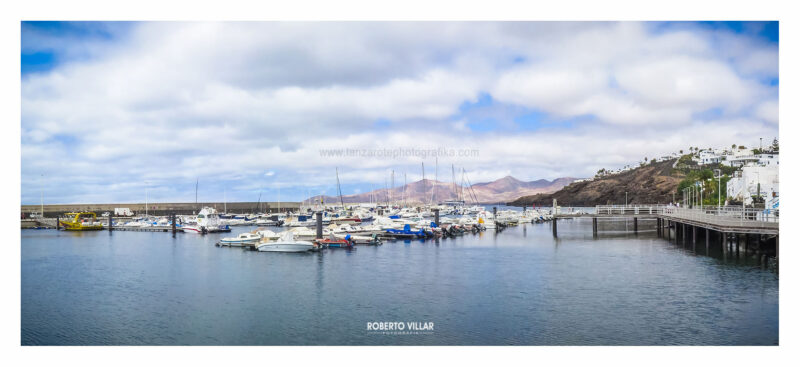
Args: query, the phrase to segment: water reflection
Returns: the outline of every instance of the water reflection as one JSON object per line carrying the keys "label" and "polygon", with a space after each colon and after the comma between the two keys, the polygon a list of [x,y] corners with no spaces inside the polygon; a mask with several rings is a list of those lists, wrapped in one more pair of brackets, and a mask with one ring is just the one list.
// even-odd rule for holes
{"label": "water reflection", "polygon": [[[550,223],[521,225],[503,230],[428,241],[398,241],[352,250],[330,249],[308,254],[276,254],[213,246],[221,235],[200,235],[134,232],[76,234],[44,230],[22,230],[22,344],[219,344],[246,345],[345,344],[436,345],[441,344],[610,345],[718,344],[773,345],[778,343],[778,274],[760,267],[759,261],[744,255],[730,259],[716,246],[710,246],[708,257],[699,235],[697,247],[657,237],[653,222],[640,221],[638,236],[624,231],[633,225],[624,221],[600,221],[598,237],[593,237],[591,220],[578,219],[558,221],[558,238],[553,238]],[[430,321],[437,325],[433,335],[374,335],[365,331],[367,321]]]}

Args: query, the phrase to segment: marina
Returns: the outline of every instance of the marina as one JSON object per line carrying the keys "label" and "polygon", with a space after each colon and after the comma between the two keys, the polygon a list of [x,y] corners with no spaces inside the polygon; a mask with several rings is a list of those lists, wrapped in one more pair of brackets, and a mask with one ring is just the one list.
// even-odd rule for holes
{"label": "marina", "polygon": [[[633,219],[618,218],[601,221],[598,237],[593,236],[591,218],[558,219],[559,237],[552,237],[552,222],[520,223],[498,231],[482,231],[444,238],[384,241],[382,246],[358,246],[351,249],[327,248],[305,253],[265,253],[244,248],[215,246],[223,238],[250,232],[253,227],[234,227],[232,233],[174,236],[150,232],[22,230],[22,246],[23,315],[23,344],[140,345],[221,345],[471,345],[475,344],[600,345],[777,345],[778,275],[771,266],[749,257],[726,257],[713,246],[708,256],[659,236],[651,221],[642,222],[633,234]],[[365,324],[381,320],[417,320],[436,323],[435,333],[397,336],[368,333]],[[497,212],[516,211],[520,209],[500,207]],[[716,304],[712,313],[705,306],[710,302]],[[331,314],[330,309],[348,310]]]}
{"label": "marina", "polygon": [[[481,20],[482,10],[465,20],[424,21],[436,8],[426,3],[421,12],[404,5],[409,21],[363,21],[345,5],[323,8],[323,21],[234,21],[141,21],[70,21],[52,17],[18,16],[13,47],[19,47],[19,107],[9,109],[20,124],[8,146],[19,159],[19,186],[9,191],[20,221],[19,269],[8,265],[20,295],[18,322],[22,365],[94,364],[69,349],[29,353],[30,346],[331,346],[317,353],[293,348],[198,348],[197,353],[112,351],[128,364],[232,364],[289,360],[294,364],[513,364],[676,364],[777,365],[792,348],[792,314],[792,292],[780,294],[780,279],[791,285],[791,251],[780,258],[780,203],[780,171],[795,161],[779,151],[793,136],[780,138],[780,119],[786,120],[779,69],[786,64],[779,29],[792,28],[770,7],[756,20],[685,20],[674,3],[664,8],[677,15],[663,21],[619,21],[594,14],[614,7],[568,7],[567,15],[588,11],[599,19],[525,21],[522,4],[488,4],[512,13],[510,20]],[[730,346],[746,348],[645,348],[540,350],[533,346]],[[521,348],[426,348],[425,354],[399,348],[340,349],[336,346],[525,346]],[[722,14],[740,11],[727,4],[707,4],[703,9]],[[159,9],[185,17],[194,6]],[[443,7],[445,15],[464,8],[450,4]],[[427,358],[442,349],[441,361]]]}

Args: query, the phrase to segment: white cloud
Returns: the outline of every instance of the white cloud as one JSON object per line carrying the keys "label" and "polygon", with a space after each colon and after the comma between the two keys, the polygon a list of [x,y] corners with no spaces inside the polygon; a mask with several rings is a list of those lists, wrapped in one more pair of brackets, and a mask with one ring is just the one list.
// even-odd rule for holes
{"label": "white cloud", "polygon": [[[66,186],[50,195],[79,202],[88,188],[109,192],[109,200],[138,192],[137,182],[202,182],[238,177],[264,181],[240,183],[240,188],[313,186],[332,177],[332,167],[339,166],[346,182],[383,183],[387,166],[419,175],[420,158],[387,159],[319,158],[320,147],[479,147],[481,156],[451,162],[474,172],[473,183],[512,174],[527,179],[588,175],[602,166],[607,168],[694,145],[743,143],[777,135],[777,88],[759,82],[766,77],[777,77],[777,48],[740,35],[710,32],[689,28],[656,33],[642,23],[159,23],[138,23],[126,33],[114,31],[115,41],[90,42],[69,38],[60,43],[38,36],[25,45],[26,49],[47,48],[90,57],[73,59],[49,72],[22,76],[22,139],[23,201],[36,197],[40,187],[28,184],[47,171],[50,189],[53,181],[84,188],[79,192]],[[513,112],[544,111],[548,123],[532,131],[515,127]],[[506,109],[491,107],[473,115],[462,110],[465,103],[475,104],[482,93],[489,93],[496,103],[514,106]],[[154,193],[170,200],[188,199],[188,193],[166,190]],[[697,120],[695,115],[716,107],[725,111],[713,119]],[[556,121],[591,116],[566,130]],[[489,132],[480,132],[473,119],[486,119]]]}
{"label": "white cloud", "polygon": [[756,108],[756,117],[773,124],[778,124],[779,112],[778,102],[774,100],[770,100],[760,103]]}

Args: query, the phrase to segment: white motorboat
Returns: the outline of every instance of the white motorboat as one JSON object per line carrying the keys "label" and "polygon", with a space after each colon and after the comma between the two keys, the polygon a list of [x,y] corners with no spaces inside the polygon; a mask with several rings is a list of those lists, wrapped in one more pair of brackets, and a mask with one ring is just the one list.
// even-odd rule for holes
{"label": "white motorboat", "polygon": [[256,246],[258,251],[265,252],[306,252],[316,248],[313,243],[306,241],[297,241],[294,237],[294,233],[290,231],[285,231],[279,239],[273,242],[262,242]]}
{"label": "white motorboat", "polygon": [[279,234],[268,229],[263,229],[259,228],[256,232],[257,234],[261,236],[262,239],[268,241],[272,241],[276,240],[280,238],[280,234]]}
{"label": "white motorboat", "polygon": [[236,237],[227,237],[220,240],[219,244],[223,246],[247,246],[254,245],[260,241],[262,237],[258,233],[246,232],[245,233],[241,233]]}
{"label": "white motorboat", "polygon": [[220,218],[215,209],[208,207],[204,207],[198,214],[195,222],[190,222],[182,226],[183,231],[187,233],[197,233],[201,234],[205,233],[224,232],[229,232],[231,228],[227,225],[221,224]]}
{"label": "white motorboat", "polygon": [[261,226],[276,226],[279,224],[278,221],[267,218],[259,218],[255,220],[255,224]]}

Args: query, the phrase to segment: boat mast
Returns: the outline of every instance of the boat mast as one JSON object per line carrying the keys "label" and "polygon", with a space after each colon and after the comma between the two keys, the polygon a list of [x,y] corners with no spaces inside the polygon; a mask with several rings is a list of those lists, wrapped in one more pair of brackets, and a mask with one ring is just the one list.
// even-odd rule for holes
{"label": "boat mast", "polygon": [[454,164],[451,164],[452,176],[452,182],[453,190],[454,200],[457,200],[457,192],[455,174],[454,168]]}
{"label": "boat mast", "polygon": [[338,171],[338,167],[336,167],[336,171],[337,189],[338,193],[342,207],[343,211],[345,209],[342,196],[339,178]]}
{"label": "boat mast", "polygon": [[390,190],[389,192],[391,205],[394,205],[394,195],[393,191],[395,187],[395,181],[394,170],[392,170],[391,173],[391,185]]}
{"label": "boat mast", "polygon": [[465,198],[464,197],[464,171],[465,173],[463,166],[462,169],[462,177],[459,189],[460,193],[460,199],[458,200],[466,202]]}
{"label": "boat mast", "polygon": [[224,213],[227,214],[227,204],[226,193],[226,189],[224,189]]}
{"label": "boat mast", "polygon": [[199,181],[199,177],[196,182],[195,198],[196,210],[198,206],[198,193]]}
{"label": "boat mast", "polygon": [[422,163],[422,176],[423,192],[422,201],[424,205],[424,199],[427,195],[425,178],[424,161]]}
{"label": "boat mast", "polygon": [[149,216],[148,215],[148,196],[147,183],[145,180],[145,217]]}
{"label": "boat mast", "polygon": [[[44,219],[43,200],[43,179],[40,193],[40,204],[41,206],[40,211],[41,209],[40,216],[41,214],[40,218],[43,219]],[[42,179],[43,178],[43,174],[41,174]]]}
{"label": "boat mast", "polygon": [[438,157],[436,157],[435,170],[435,178],[434,182],[432,186],[432,192],[430,201],[430,205],[432,205],[434,201],[436,187],[438,180]]}
{"label": "boat mast", "polygon": [[403,196],[403,207],[405,208],[407,205],[406,198],[407,180],[407,175],[404,171],[404,177]]}

